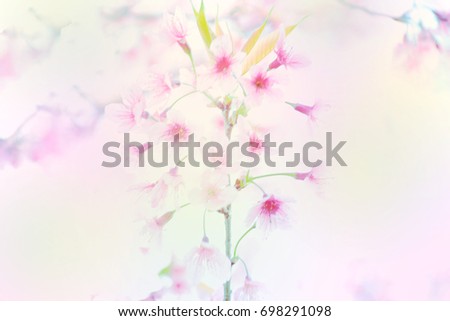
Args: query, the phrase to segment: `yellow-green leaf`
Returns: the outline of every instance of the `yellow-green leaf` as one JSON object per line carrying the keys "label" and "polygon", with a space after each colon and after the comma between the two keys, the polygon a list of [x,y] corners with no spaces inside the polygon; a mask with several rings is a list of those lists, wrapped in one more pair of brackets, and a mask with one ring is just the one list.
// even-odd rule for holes
{"label": "yellow-green leaf", "polygon": [[196,19],[197,26],[199,30],[203,40],[208,49],[213,39],[213,36],[210,29],[206,19],[203,0],[201,4],[199,11],[196,11],[194,7],[193,8],[193,9]]}
{"label": "yellow-green leaf", "polygon": [[267,24],[269,18],[272,11],[272,9],[271,9],[263,24],[256,30],[255,30],[244,45],[242,49],[242,51],[246,53],[247,54],[249,54],[252,49],[253,48],[260,37]]}
{"label": "yellow-green leaf", "polygon": [[[246,57],[243,62],[242,70],[242,74],[247,73],[250,68],[258,63],[262,60],[273,51],[280,37],[280,31],[276,30],[271,33],[258,42],[251,51]],[[298,24],[285,27],[284,32],[286,36],[292,32],[295,28]]]}

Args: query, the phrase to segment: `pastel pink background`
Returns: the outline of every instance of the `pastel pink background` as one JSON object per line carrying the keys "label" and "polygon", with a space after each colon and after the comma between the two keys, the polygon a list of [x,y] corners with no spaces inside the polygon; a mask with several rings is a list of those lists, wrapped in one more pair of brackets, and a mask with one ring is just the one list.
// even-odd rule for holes
{"label": "pastel pink background", "polygon": [[[349,141],[342,153],[349,167],[332,167],[320,194],[296,181],[272,180],[263,183],[297,200],[295,223],[290,230],[275,233],[266,241],[259,234],[250,235],[241,249],[255,279],[267,285],[269,299],[352,300],[446,300],[450,298],[450,258],[448,254],[450,239],[450,168],[450,56],[429,51],[418,68],[405,68],[403,57],[395,54],[406,30],[402,24],[351,10],[332,0],[273,1],[275,18],[289,23],[306,14],[310,15],[290,37],[294,49],[311,60],[311,65],[294,73],[283,85],[287,96],[311,102],[319,98],[333,106],[314,130],[301,118],[288,118],[282,109],[261,116],[262,121],[271,120],[276,136],[300,142],[311,136],[323,141],[325,131],[332,131],[337,139]],[[58,153],[39,162],[24,161],[18,168],[7,166],[0,170],[0,300],[42,300],[141,299],[162,285],[157,274],[173,253],[182,258],[196,244],[201,233],[201,214],[196,208],[184,211],[167,229],[162,247],[144,256],[139,250],[135,214],[149,209],[128,189],[137,172],[102,167],[102,145],[107,141],[121,138],[109,121],[102,119],[92,134],[70,142]],[[64,27],[59,38],[44,57],[25,59],[16,52],[20,74],[0,80],[0,137],[8,136],[37,105],[51,101],[82,112],[88,108],[72,90],[76,84],[102,106],[117,99],[121,91],[136,79],[145,65],[151,64],[159,49],[142,43],[142,34],[151,33],[151,28],[135,21],[105,22],[99,13],[100,8],[112,7],[111,1],[81,1],[38,1],[32,6],[47,20]],[[0,30],[12,26],[24,33],[45,37],[45,31],[28,16],[26,3],[2,1],[0,5]],[[233,213],[234,239],[243,232],[246,212],[255,201],[256,191],[242,195]],[[399,14],[411,7],[411,1],[386,1],[360,1],[375,10]],[[174,8],[175,1],[155,1],[150,5],[137,6],[137,11],[156,15]],[[221,218],[210,219],[210,233],[217,236],[215,243],[222,247],[223,230]],[[429,1],[444,10],[450,10],[447,1]],[[169,65],[177,61],[178,56],[168,54],[163,63]],[[217,1],[205,1],[211,13],[215,13]],[[189,1],[178,1],[186,13],[191,11]],[[219,4],[224,13],[237,4]],[[206,120],[193,115],[194,120],[200,124]],[[150,168],[145,175],[157,175]]]}

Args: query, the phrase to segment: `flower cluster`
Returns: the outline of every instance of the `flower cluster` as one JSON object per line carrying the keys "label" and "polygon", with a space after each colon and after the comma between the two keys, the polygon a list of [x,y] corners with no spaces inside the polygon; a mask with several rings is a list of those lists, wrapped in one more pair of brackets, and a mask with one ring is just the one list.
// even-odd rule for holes
{"label": "flower cluster", "polygon": [[[220,120],[212,132],[201,132],[203,136],[223,137],[226,142],[235,139],[248,141],[254,153],[262,152],[262,139],[268,128],[249,121],[249,115],[271,99],[276,100],[296,117],[306,116],[309,120],[315,120],[325,104],[317,103],[311,106],[300,103],[285,103],[279,80],[281,75],[308,64],[308,60],[293,52],[287,41],[288,36],[296,28],[296,24],[284,26],[272,26],[269,14],[261,26],[248,36],[232,34],[217,17],[213,28],[208,21],[203,2],[200,9],[193,8],[193,21],[196,25],[205,49],[201,53],[191,40],[187,15],[179,9],[164,15],[161,23],[169,37],[169,48],[177,50],[184,59],[176,70],[169,70],[165,73],[151,71],[144,79],[123,95],[122,101],[105,106],[110,119],[115,121],[119,130],[149,137],[153,142],[149,149],[162,142],[176,143],[186,140],[189,134],[196,131],[195,126],[181,116],[190,104],[183,101],[195,96],[203,102],[205,113],[212,111]],[[184,295],[193,289],[212,299],[230,300],[232,296],[231,279],[234,271],[241,263],[245,270],[244,284],[235,291],[234,298],[239,300],[260,298],[261,285],[250,277],[249,269],[238,251],[243,239],[252,231],[259,228],[266,238],[273,231],[290,225],[292,213],[289,205],[291,201],[273,191],[267,194],[257,181],[277,176],[315,183],[319,180],[316,172],[271,173],[264,175],[255,175],[246,169],[220,166],[195,177],[195,184],[190,184],[185,178],[184,168],[175,164],[158,179],[145,182],[138,188],[148,200],[154,212],[172,206],[165,214],[144,220],[146,233],[153,233],[159,238],[164,227],[185,208],[195,206],[203,211],[203,234],[182,265],[176,260],[163,269],[161,276],[170,279],[171,284],[150,295],[149,299],[158,299],[175,295]],[[231,211],[240,191],[254,187],[263,195],[247,213],[248,228],[234,245],[231,236],[231,215],[240,215]],[[207,222],[210,216],[219,214],[223,216],[225,228],[225,251],[216,247],[212,241],[217,236],[208,234]],[[223,292],[219,294],[218,287],[223,287]]]}

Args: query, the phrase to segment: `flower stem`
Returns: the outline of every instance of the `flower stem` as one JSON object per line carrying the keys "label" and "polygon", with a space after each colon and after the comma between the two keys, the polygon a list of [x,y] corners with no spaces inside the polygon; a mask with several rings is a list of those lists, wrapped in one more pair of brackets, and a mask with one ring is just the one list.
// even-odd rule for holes
{"label": "flower stem", "polygon": [[237,257],[237,253],[238,247],[240,243],[252,230],[256,228],[256,223],[254,223],[239,239],[236,244],[235,248],[234,249],[233,258],[235,258]]}
{"label": "flower stem", "polygon": [[195,65],[192,54],[193,53],[189,53],[188,55],[191,63],[194,74],[194,84],[196,88],[197,85],[197,73]]}
{"label": "flower stem", "polygon": [[[231,208],[231,204],[224,208],[225,226],[225,253],[229,260],[230,258],[230,270],[231,268],[231,214],[230,216]],[[227,280],[224,284],[224,300],[226,301],[230,301],[231,299],[231,280]]]}
{"label": "flower stem", "polygon": [[277,176],[284,176],[295,177],[296,173],[273,173],[271,174],[262,175],[258,176],[252,177],[251,176],[250,181],[254,181],[252,180],[263,178]]}
{"label": "flower stem", "polygon": [[207,237],[206,230],[206,216],[207,210],[205,207],[205,210],[203,214],[203,233],[204,238]]}
{"label": "flower stem", "polygon": [[373,11],[367,8],[356,4],[350,3],[346,0],[339,0],[340,3],[352,9],[360,10],[361,11],[373,16],[379,16],[389,18],[397,21],[401,21],[399,17],[392,16],[387,14]]}
{"label": "flower stem", "polygon": [[263,188],[258,184],[253,181],[250,182],[257,187],[263,194],[263,195],[267,195]]}
{"label": "flower stem", "polygon": [[183,95],[177,99],[163,111],[163,114],[168,112],[170,109],[174,107],[174,105],[180,101],[184,98],[197,92],[199,91],[195,90],[193,91],[192,91]]}
{"label": "flower stem", "polygon": [[239,262],[240,260],[243,265],[246,273],[247,278],[248,277],[250,277],[249,271],[247,265],[243,259],[239,257]]}

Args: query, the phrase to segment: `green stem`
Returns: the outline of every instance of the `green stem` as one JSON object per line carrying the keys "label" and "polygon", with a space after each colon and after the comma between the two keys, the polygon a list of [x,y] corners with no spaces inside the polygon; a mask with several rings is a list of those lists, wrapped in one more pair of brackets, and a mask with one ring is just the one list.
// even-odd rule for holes
{"label": "green stem", "polygon": [[[230,270],[231,268],[231,214],[230,216],[231,208],[231,204],[226,207],[224,211],[225,221],[225,253],[227,257],[230,261]],[[226,301],[230,301],[231,299],[231,280],[227,280],[224,284],[224,300]]]}
{"label": "green stem", "polygon": [[256,223],[254,223],[239,239],[236,244],[235,248],[234,249],[233,258],[235,258],[237,257],[237,253],[238,247],[239,246],[241,241],[254,229],[256,228]]}
{"label": "green stem", "polygon": [[207,210],[205,207],[205,210],[203,214],[203,233],[205,235],[203,235],[205,239],[207,237],[206,230],[206,216]]}
{"label": "green stem", "polygon": [[264,178],[268,177],[279,176],[284,176],[295,177],[296,173],[292,173],[293,172],[289,173],[275,173],[263,175],[252,177],[250,178],[250,182],[256,179]]}
{"label": "green stem", "polygon": [[249,271],[247,265],[243,259],[239,257],[239,262],[240,260],[243,265],[246,273],[247,278],[248,277],[250,277]]}
{"label": "green stem", "polygon": [[188,54],[193,70],[195,79],[194,81],[195,85],[196,88],[197,84],[197,74],[195,64],[191,53]]}
{"label": "green stem", "polygon": [[268,195],[267,194],[261,186],[253,181],[250,181],[250,183],[251,183],[257,187],[264,195]]}
{"label": "green stem", "polygon": [[190,205],[190,203],[186,203],[182,205],[177,209],[181,209]]}
{"label": "green stem", "polygon": [[188,96],[198,92],[199,91],[195,90],[193,91],[192,91],[183,95],[177,99],[163,111],[163,114],[168,112],[171,108],[173,108],[175,104],[176,104],[184,98]]}

